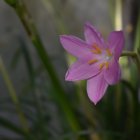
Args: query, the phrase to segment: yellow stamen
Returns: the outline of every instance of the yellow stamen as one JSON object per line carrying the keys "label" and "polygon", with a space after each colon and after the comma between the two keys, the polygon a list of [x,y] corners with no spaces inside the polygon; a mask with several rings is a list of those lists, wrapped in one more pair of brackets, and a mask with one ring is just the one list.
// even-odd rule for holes
{"label": "yellow stamen", "polygon": [[105,65],[108,70],[109,67],[109,62],[106,62]]}
{"label": "yellow stamen", "polygon": [[92,47],[95,48],[99,48],[97,44],[95,42]]}
{"label": "yellow stamen", "polygon": [[95,63],[99,61],[97,59],[93,59],[89,61],[88,62],[89,66],[90,65]]}
{"label": "yellow stamen", "polygon": [[97,50],[91,50],[92,53],[97,54],[101,54],[101,51]]}
{"label": "yellow stamen", "polygon": [[90,51],[94,53],[97,54],[101,54],[102,51],[101,50],[98,46],[97,44],[93,44],[93,46],[91,46],[95,49]]}
{"label": "yellow stamen", "polygon": [[99,70],[102,70],[105,65],[105,63],[101,63],[99,66]]}
{"label": "yellow stamen", "polygon": [[110,50],[108,49],[106,49],[107,54],[108,56],[112,56],[112,54]]}

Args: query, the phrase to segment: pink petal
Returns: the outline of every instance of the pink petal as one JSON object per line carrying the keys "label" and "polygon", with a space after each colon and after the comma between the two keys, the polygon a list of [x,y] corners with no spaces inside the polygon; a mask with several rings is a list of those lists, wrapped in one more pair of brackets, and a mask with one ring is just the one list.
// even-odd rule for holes
{"label": "pink petal", "polygon": [[116,60],[117,60],[121,54],[122,52],[122,48],[123,50],[125,40],[124,37],[123,31],[115,31],[111,32],[108,38],[109,49],[110,48],[115,54],[114,53]]}
{"label": "pink petal", "polygon": [[88,55],[86,54],[91,53],[89,49],[90,48],[89,45],[88,45],[83,41],[80,39],[76,37],[72,36],[68,35],[70,36],[66,35],[62,35],[61,37],[60,35],[60,40],[63,46],[68,52],[76,57],[81,58],[85,55]]}
{"label": "pink petal", "polygon": [[104,75],[105,79],[106,80],[108,84],[112,85],[117,83],[120,79],[121,75],[121,72],[118,62],[116,60],[112,61],[109,65],[109,68],[104,71]]}
{"label": "pink petal", "polygon": [[99,70],[98,63],[97,63],[90,65],[89,66],[88,62],[84,62],[83,60],[79,60],[73,64],[69,69],[66,74],[65,79],[68,81],[73,81],[82,80],[90,78],[94,76],[100,72]]}
{"label": "pink petal", "polygon": [[99,100],[101,100],[101,99],[104,95],[106,90],[107,90],[108,85],[105,79],[104,80],[104,76],[102,72],[101,73],[92,78],[87,81],[87,90],[88,96],[92,102],[96,105]]}
{"label": "pink petal", "polygon": [[98,47],[102,47],[104,45],[104,41],[101,35],[91,24],[87,22],[85,25],[84,30],[85,38],[87,43],[91,45],[94,45],[92,44],[96,43],[100,46]]}

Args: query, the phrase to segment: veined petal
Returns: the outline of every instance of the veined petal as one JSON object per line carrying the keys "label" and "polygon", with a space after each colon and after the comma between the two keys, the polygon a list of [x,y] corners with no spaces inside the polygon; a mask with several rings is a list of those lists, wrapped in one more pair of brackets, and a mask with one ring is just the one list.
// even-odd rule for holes
{"label": "veined petal", "polygon": [[114,51],[114,55],[117,61],[118,58],[119,59],[120,54],[121,55],[124,45],[125,40],[124,37],[123,31],[115,31],[111,32],[108,38],[108,42],[110,50],[112,50],[113,53]]}
{"label": "veined petal", "polygon": [[108,84],[112,85],[117,83],[120,79],[121,75],[121,72],[120,67],[117,61],[116,60],[112,61],[109,65],[108,70],[107,68],[104,72],[104,77]]}
{"label": "veined petal", "polygon": [[84,62],[81,60],[79,60],[73,64],[68,70],[66,74],[65,79],[68,81],[76,81],[81,80],[88,79],[96,75],[100,72],[99,70],[98,63],[93,64],[91,65],[87,63],[89,62]]}
{"label": "veined petal", "polygon": [[98,44],[99,47],[103,47],[104,43],[104,41],[101,35],[91,24],[87,22],[85,25],[84,29],[84,33],[86,41],[88,44],[93,45],[94,43]]}
{"label": "veined petal", "polygon": [[108,84],[104,78],[104,76],[102,72],[101,73],[93,77],[87,81],[87,90],[88,96],[92,102],[96,105],[99,100],[102,100],[100,99],[104,96],[106,89],[107,91]]}
{"label": "veined petal", "polygon": [[71,54],[78,58],[81,58],[89,53],[90,53],[89,45],[85,44],[87,43],[82,40],[76,37],[69,35],[61,35],[60,38],[60,40],[64,48]]}

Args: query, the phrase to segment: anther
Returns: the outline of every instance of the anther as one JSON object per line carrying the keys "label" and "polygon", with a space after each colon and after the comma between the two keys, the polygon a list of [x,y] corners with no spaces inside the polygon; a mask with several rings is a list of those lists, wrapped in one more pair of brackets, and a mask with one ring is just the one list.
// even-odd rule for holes
{"label": "anther", "polygon": [[92,53],[97,54],[101,54],[101,50],[91,50]]}
{"label": "anther", "polygon": [[107,47],[106,51],[108,56],[112,56],[112,53],[111,52]]}
{"label": "anther", "polygon": [[99,61],[97,59],[93,59],[89,61],[88,62],[89,66],[90,65],[95,63]]}
{"label": "anther", "polygon": [[101,63],[99,66],[99,70],[102,70],[105,65],[105,63]]}
{"label": "anther", "polygon": [[109,67],[109,62],[107,62],[105,64],[107,70]]}
{"label": "anther", "polygon": [[98,46],[98,45],[94,43],[92,47],[95,49],[90,51],[94,53],[97,54],[101,54],[102,51],[101,50]]}

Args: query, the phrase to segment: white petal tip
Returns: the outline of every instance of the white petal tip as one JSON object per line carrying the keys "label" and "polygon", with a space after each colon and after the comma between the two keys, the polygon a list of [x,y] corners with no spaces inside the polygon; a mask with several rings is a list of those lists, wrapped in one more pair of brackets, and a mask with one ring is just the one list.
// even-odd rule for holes
{"label": "white petal tip", "polygon": [[95,101],[91,100],[91,101],[94,105],[98,105],[96,104],[100,101]]}
{"label": "white petal tip", "polygon": [[69,77],[68,74],[69,76],[69,71],[67,71],[65,75],[65,81],[70,81]]}

